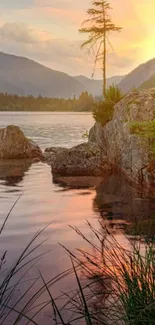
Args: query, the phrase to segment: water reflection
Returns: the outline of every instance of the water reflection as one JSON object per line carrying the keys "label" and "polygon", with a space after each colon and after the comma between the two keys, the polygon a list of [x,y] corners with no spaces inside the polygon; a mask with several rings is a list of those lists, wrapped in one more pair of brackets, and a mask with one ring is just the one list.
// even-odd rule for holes
{"label": "water reflection", "polygon": [[94,200],[93,205],[94,210],[100,214],[102,220],[105,220],[106,225],[110,228],[114,230],[121,229],[123,228],[127,234],[136,235],[146,235],[153,236],[155,232],[155,199],[145,196],[128,182],[123,174],[115,173],[100,183],[100,184],[96,189],[96,196]]}
{"label": "water reflection", "polygon": [[16,186],[22,181],[24,177],[26,172],[28,172],[29,169],[32,163],[33,162],[29,160],[25,160],[21,159],[23,160],[0,160],[0,178],[1,184],[2,184],[6,186]]}
{"label": "water reflection", "polygon": [[[140,235],[154,236],[155,230],[155,199],[148,197],[144,196],[140,191],[132,186],[127,180],[123,174],[119,173],[115,173],[104,178],[86,177],[53,177],[53,182],[59,186],[62,189],[66,191],[70,189],[89,189],[84,195],[89,194],[90,189],[94,189],[96,194],[92,204],[95,214],[99,215],[101,220],[109,230],[113,233],[118,233],[123,230],[129,235]],[[83,192],[80,193],[83,195]]]}
{"label": "water reflection", "polygon": [[76,177],[60,177],[56,175],[56,177],[54,174],[53,179],[53,183],[58,185],[62,188],[67,190],[70,189],[84,189],[95,188],[101,184],[102,180],[102,178],[100,177],[87,176],[85,177],[81,176],[83,177],[78,176],[80,177],[74,176]]}

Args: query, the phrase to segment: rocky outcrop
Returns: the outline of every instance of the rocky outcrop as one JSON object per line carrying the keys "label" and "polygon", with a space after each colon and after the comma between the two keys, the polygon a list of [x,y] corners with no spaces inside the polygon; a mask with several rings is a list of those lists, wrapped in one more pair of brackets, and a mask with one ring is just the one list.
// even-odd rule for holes
{"label": "rocky outcrop", "polygon": [[54,175],[69,176],[100,176],[104,174],[105,170],[109,169],[108,168],[107,163],[103,161],[103,156],[101,151],[95,143],[94,143],[88,142],[90,143],[83,143],[74,147],[70,149],[59,148],[52,165],[52,170]]}
{"label": "rocky outcrop", "polygon": [[1,128],[0,131],[0,159],[33,159],[35,158],[40,159],[43,157],[40,149],[36,143],[29,139],[25,137],[24,133],[20,130],[20,128],[16,126],[10,125],[5,128]]}
{"label": "rocky outcrop", "polygon": [[128,177],[139,184],[143,185],[146,184],[150,186],[155,186],[155,165],[152,160],[150,152],[150,139],[132,134],[131,133],[131,124],[136,121],[140,122],[145,121],[151,121],[155,119],[155,89],[148,89],[150,90],[135,91],[131,92],[118,103],[115,107],[113,119],[103,127],[99,123],[95,123],[94,127],[90,130],[89,141],[97,144],[100,148],[105,159],[125,172]]}
{"label": "rocky outcrop", "polygon": [[44,156],[45,161],[50,165],[51,165],[52,168],[54,164],[55,162],[55,158],[56,160],[57,155],[61,153],[62,154],[66,153],[66,152],[68,149],[61,147],[50,147],[46,148],[43,154]]}

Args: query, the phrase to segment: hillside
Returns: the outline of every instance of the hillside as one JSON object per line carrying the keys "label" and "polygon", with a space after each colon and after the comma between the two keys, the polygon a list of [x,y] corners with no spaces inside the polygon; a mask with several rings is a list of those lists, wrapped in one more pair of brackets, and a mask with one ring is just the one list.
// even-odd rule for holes
{"label": "hillside", "polygon": [[[102,92],[102,80],[99,80],[91,79],[81,75],[77,76],[75,76],[74,79],[75,79],[81,83],[84,86],[85,90],[92,94],[94,96],[101,96]],[[115,76],[113,77],[107,78],[107,87],[113,84],[117,84],[125,77],[123,76]]]}
{"label": "hillside", "polygon": [[146,89],[153,88],[155,87],[155,73],[153,76],[142,84],[140,88],[142,89]]}
{"label": "hillside", "polygon": [[146,62],[146,63],[140,65],[135,69],[128,74],[119,84],[120,89],[125,93],[129,92],[132,88],[139,88],[143,83],[151,78],[155,73],[155,58],[151,60]]}
{"label": "hillside", "polygon": [[25,96],[30,95],[37,96],[40,94],[44,97],[61,97],[65,98],[72,97],[75,95],[77,96],[84,90],[84,86],[79,82],[72,77],[64,73],[50,69],[36,62],[26,58],[13,55],[9,55],[1,52],[0,55],[0,92],[6,92],[10,94],[24,95]]}

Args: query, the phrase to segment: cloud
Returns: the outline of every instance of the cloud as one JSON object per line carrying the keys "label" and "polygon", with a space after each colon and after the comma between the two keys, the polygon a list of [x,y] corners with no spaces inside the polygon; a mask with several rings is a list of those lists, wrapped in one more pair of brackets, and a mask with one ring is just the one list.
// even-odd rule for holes
{"label": "cloud", "polygon": [[[84,4],[83,0],[75,1],[73,7],[73,1],[71,0],[34,0],[34,5],[37,7],[47,7],[63,9],[70,9],[74,7],[75,11],[77,9],[82,9],[80,10],[84,11]],[[86,8],[90,5],[90,1],[89,0],[85,0]]]}
{"label": "cloud", "polygon": [[44,31],[40,30],[39,31],[33,27],[30,26],[24,23],[4,23],[0,28],[0,39],[7,40],[9,40],[21,43],[28,44],[39,43],[37,42],[46,41],[50,37],[49,33]]}
{"label": "cloud", "polygon": [[[94,57],[87,55],[85,51],[80,51],[81,37],[84,37],[78,33],[78,29],[85,16],[85,11],[90,5],[90,0],[80,0],[73,2],[73,0],[22,0],[19,5],[19,0],[6,0],[3,6],[0,3],[0,7],[10,9],[1,11],[2,15],[0,30],[0,45],[2,50],[29,57],[46,65],[54,69],[62,70],[71,74],[85,74],[89,77],[92,73],[94,62]],[[155,12],[154,5],[154,0],[137,0],[131,0],[126,2],[124,6],[124,0],[110,0],[113,8],[111,13],[113,21],[123,28],[121,33],[114,33],[108,36],[113,46],[114,51],[110,50],[107,60],[107,69],[108,75],[121,74],[128,72],[140,63],[153,57],[155,52],[154,33],[155,23],[154,16]],[[97,65],[96,78],[101,77],[101,66]],[[2,21],[8,22],[2,25]],[[20,20],[26,22],[21,24]],[[15,7],[12,6],[15,1]]]}
{"label": "cloud", "polygon": [[[83,74],[90,76],[93,70],[94,62],[94,55],[88,55],[85,50],[81,50],[80,46],[82,42],[81,40],[70,40],[63,38],[57,38],[51,33],[38,29],[35,27],[27,24],[19,23],[4,23],[0,28],[0,45],[3,51],[12,52],[15,54],[20,55],[26,56],[46,65],[54,69],[60,70],[68,73],[72,75]],[[129,66],[133,66],[135,54],[138,49],[133,49],[133,51],[130,50],[130,55],[125,51],[121,53],[109,53],[107,62],[109,75],[112,75],[117,73],[122,74]],[[99,64],[97,67],[96,75],[99,76],[101,70]]]}
{"label": "cloud", "polygon": [[4,0],[6,1],[1,1],[0,4],[0,8],[5,9],[14,9],[19,8],[17,9],[21,8],[19,9],[30,7],[34,5],[34,1],[32,0],[20,0],[22,1],[14,0]]}

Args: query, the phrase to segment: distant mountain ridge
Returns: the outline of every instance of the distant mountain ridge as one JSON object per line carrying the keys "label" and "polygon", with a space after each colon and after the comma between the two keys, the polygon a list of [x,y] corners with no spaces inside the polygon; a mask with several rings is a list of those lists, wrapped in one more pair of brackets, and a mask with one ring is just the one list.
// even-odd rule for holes
{"label": "distant mountain ridge", "polygon": [[0,92],[7,92],[10,94],[15,94],[23,96],[31,95],[36,96],[40,94],[44,97],[58,97],[67,98],[80,95],[83,90],[83,85],[76,80],[70,76],[62,72],[56,71],[46,67],[32,60],[25,58],[7,54],[0,52]]}
{"label": "distant mountain ridge", "polygon": [[[98,80],[90,79],[84,76],[80,76],[72,77],[65,73],[48,68],[34,61],[27,58],[8,54],[0,52],[0,92],[12,94],[16,94],[21,96],[25,96],[32,95],[36,97],[40,95],[44,97],[71,98],[74,96],[78,97],[82,92],[87,91],[94,96],[101,96],[102,92],[102,80]],[[107,78],[107,85],[119,82],[122,78],[122,76],[115,76],[117,77]]]}
{"label": "distant mountain ridge", "polygon": [[155,73],[155,57],[154,59],[147,61],[147,62],[140,65],[135,69],[128,74],[119,84],[120,89],[125,93],[129,92],[132,88],[139,88],[143,83],[151,78]]}
{"label": "distant mountain ridge", "polygon": [[[97,80],[88,78],[82,75],[77,76],[73,77],[78,81],[84,86],[86,90],[94,96],[101,96],[102,92],[102,84],[103,84],[102,80]],[[107,79],[107,87],[114,84],[115,85],[119,83],[124,77],[125,76],[116,76],[108,78]]]}
{"label": "distant mountain ridge", "polygon": [[146,81],[141,85],[141,89],[145,89],[154,88],[155,86],[155,73],[151,78]]}
{"label": "distant mountain ridge", "polygon": [[[31,95],[37,98],[40,94],[43,97],[68,98],[78,97],[82,92],[87,91],[94,96],[101,96],[102,92],[102,80],[94,80],[81,75],[73,77],[65,73],[51,69],[42,65],[41,64],[27,58],[14,55],[6,54],[0,51],[0,92],[25,96]],[[126,93],[134,87],[139,88],[146,81],[150,83],[155,81],[147,81],[155,75],[155,58],[145,63],[140,65],[126,76],[115,76],[107,79],[107,87],[113,84],[117,84],[122,91]]]}

